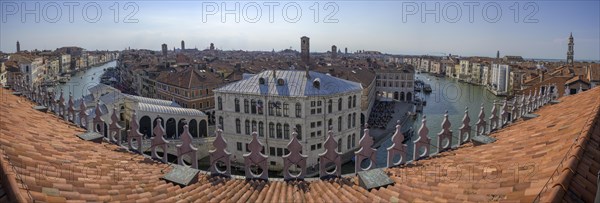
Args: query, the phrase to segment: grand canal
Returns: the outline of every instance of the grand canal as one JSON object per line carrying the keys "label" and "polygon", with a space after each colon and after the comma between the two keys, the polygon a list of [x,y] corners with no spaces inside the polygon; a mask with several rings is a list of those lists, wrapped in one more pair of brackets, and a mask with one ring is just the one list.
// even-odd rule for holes
{"label": "grand canal", "polygon": [[93,67],[82,71],[80,71],[73,75],[69,81],[63,84],[60,84],[55,87],[56,92],[62,91],[66,98],[68,99],[69,93],[72,93],[75,100],[82,98],[83,94],[84,95],[90,94],[89,93],[88,89],[100,83],[101,77],[105,70],[111,67],[116,67],[116,61],[112,61],[102,65]]}
{"label": "grand canal", "polygon": [[[415,132],[408,143],[408,160],[412,160],[413,147],[412,143],[417,137],[417,132],[421,125],[421,120],[425,115],[429,131],[428,135],[431,139],[430,154],[434,154],[438,152],[437,145],[437,135],[442,129],[441,125],[443,121],[445,112],[448,111],[448,116],[454,136],[452,142],[453,146],[457,144],[459,128],[462,124],[462,120],[464,116],[466,107],[468,107],[472,127],[476,122],[483,103],[486,120],[490,117],[491,108],[495,100],[501,101],[503,98],[494,95],[482,86],[460,82],[454,79],[443,77],[438,77],[428,74],[423,73],[414,75],[417,80],[423,81],[431,86],[433,92],[426,94],[420,91],[415,94],[426,101],[426,106],[424,106],[422,113],[419,113],[412,126]],[[391,133],[377,149],[376,164],[377,167],[386,167],[387,153],[386,148],[391,146]],[[498,112],[500,112],[500,106],[497,106]],[[349,164],[355,164],[351,161]],[[342,168],[347,169],[347,167]]]}
{"label": "grand canal", "polygon": [[[418,114],[412,125],[415,133],[408,142],[408,160],[412,160],[412,155],[413,147],[412,143],[417,137],[416,133],[421,126],[421,119],[426,115],[427,125],[431,140],[430,153],[434,154],[438,152],[436,145],[437,141],[437,135],[441,130],[441,124],[443,121],[445,112],[448,111],[448,116],[453,134],[453,145],[457,145],[458,129],[462,124],[462,120],[465,112],[465,108],[468,107],[472,126],[476,123],[482,103],[485,109],[486,119],[490,116],[491,108],[494,101],[504,99],[494,95],[481,86],[460,82],[454,79],[443,77],[438,77],[428,74],[416,74],[416,79],[423,81],[427,84],[431,85],[432,92],[427,94],[420,92],[416,92],[416,96],[425,100],[426,104],[423,109],[423,112]],[[112,61],[100,66],[90,68],[84,71],[81,71],[72,76],[70,81],[66,83],[58,85],[55,89],[62,90],[66,97],[72,92],[74,99],[78,99],[89,93],[88,89],[100,83],[100,78],[107,68],[116,67],[116,61]],[[386,137],[377,148],[376,163],[376,167],[385,167],[387,159],[387,147],[391,146],[391,133],[387,133]],[[342,173],[350,173],[354,172],[354,162],[348,162],[342,166]]]}

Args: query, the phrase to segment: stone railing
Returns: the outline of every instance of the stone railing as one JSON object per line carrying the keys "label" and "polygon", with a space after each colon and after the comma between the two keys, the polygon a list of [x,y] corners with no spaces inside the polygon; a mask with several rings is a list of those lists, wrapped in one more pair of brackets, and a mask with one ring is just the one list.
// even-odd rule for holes
{"label": "stone railing", "polygon": [[[517,95],[509,101],[495,102],[491,110],[490,117],[486,118],[485,110],[482,104],[473,132],[468,109],[466,108],[457,138],[451,129],[452,125],[448,118],[448,112],[445,113],[441,132],[437,133],[437,143],[432,143],[427,125],[427,119],[424,115],[415,138],[409,145],[413,145],[412,159],[408,159],[408,145],[402,143],[405,137],[401,131],[401,126],[398,120],[395,132],[391,138],[392,145],[387,148],[387,167],[393,167],[403,165],[421,159],[433,156],[441,152],[455,149],[464,144],[478,138],[483,137],[521,118],[528,119],[533,111],[549,103],[558,96],[557,92],[546,91],[542,94],[541,89],[525,95]],[[81,127],[86,127],[89,119],[83,101],[78,110],[74,109],[72,95],[66,104],[62,93],[57,100],[52,95],[38,91],[36,97],[31,97],[27,88],[21,85],[17,84],[12,86],[17,91],[21,91],[23,95],[42,105],[48,105],[49,109],[60,117],[68,121],[75,123]],[[262,153],[264,146],[257,137],[256,129],[253,129],[251,141],[248,145],[249,152],[244,155],[245,178],[250,179],[259,179],[268,180],[268,156]],[[302,154],[302,145],[296,138],[295,128],[287,147],[289,153],[283,156],[284,165],[283,174],[285,180],[302,180],[306,177],[307,167],[307,155]],[[209,170],[210,174],[230,177],[232,173],[231,153],[227,149],[228,142],[222,135],[222,130],[218,128],[214,131],[216,136],[212,143],[214,148],[209,151],[210,163]],[[338,145],[331,127],[327,134],[323,153],[319,154],[319,178],[341,177],[341,155],[337,150]],[[365,126],[364,134],[359,142],[359,149],[355,153],[355,173],[372,169],[375,164],[377,149],[373,148],[373,139],[370,134],[368,126]],[[181,143],[177,145],[177,164],[198,169],[196,153],[198,144],[193,141],[186,123],[181,139]],[[153,130],[150,149],[152,158],[168,163],[166,150],[169,141],[164,138],[165,130],[159,117]],[[137,130],[139,126],[135,111],[130,122],[131,129],[127,131],[127,147],[130,151],[142,154],[142,134]],[[119,123],[115,110],[110,118],[109,141],[118,144],[124,141],[119,133],[123,128]],[[95,106],[95,117],[91,119],[92,127],[89,132],[103,133],[104,128],[98,126],[105,123],[98,105]],[[188,166],[184,161],[183,156],[189,156],[192,163]],[[433,147],[438,148],[437,153],[431,153]],[[495,105],[501,105],[500,113]],[[545,86],[545,90],[549,90],[551,86]],[[162,148],[162,156],[157,153]],[[452,144],[455,138],[458,144]]]}

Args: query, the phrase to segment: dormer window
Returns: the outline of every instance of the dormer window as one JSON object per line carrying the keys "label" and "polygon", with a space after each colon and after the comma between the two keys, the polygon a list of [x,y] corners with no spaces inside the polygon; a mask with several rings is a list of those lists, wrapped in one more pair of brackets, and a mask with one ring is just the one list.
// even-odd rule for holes
{"label": "dormer window", "polygon": [[313,87],[314,87],[318,89],[320,88],[320,80],[321,79],[317,78],[313,81]]}
{"label": "dormer window", "polygon": [[284,79],[280,78],[277,80],[277,85],[280,85],[281,86],[285,84],[285,83]]}
{"label": "dormer window", "polygon": [[265,83],[265,79],[261,77],[260,79],[259,77],[259,83],[260,85],[264,85]]}

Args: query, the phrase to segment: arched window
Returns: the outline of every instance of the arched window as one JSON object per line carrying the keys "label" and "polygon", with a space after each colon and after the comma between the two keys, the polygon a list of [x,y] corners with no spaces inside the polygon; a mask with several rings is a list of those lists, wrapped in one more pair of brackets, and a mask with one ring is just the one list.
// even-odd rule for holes
{"label": "arched window", "polygon": [[219,119],[219,124],[221,128],[221,130],[225,131],[224,130],[224,124],[223,117],[220,116]]}
{"label": "arched window", "polygon": [[354,95],[353,98],[353,108],[355,108],[356,107],[357,99],[356,95]]}
{"label": "arched window", "polygon": [[275,106],[276,115],[278,116],[282,116],[282,112],[281,108],[282,108],[281,102],[277,101],[279,102],[276,102],[274,108]]}
{"label": "arched window", "polygon": [[340,115],[338,118],[338,132],[341,132],[342,130],[342,118]]}
{"label": "arched window", "polygon": [[220,97],[218,97],[218,103],[217,101],[218,109],[218,110],[222,110],[222,98]]}
{"label": "arched window", "polygon": [[338,111],[342,111],[342,105],[343,101],[342,98],[339,98],[338,101]]}
{"label": "arched window", "polygon": [[245,120],[245,133],[248,135],[250,135],[251,131],[250,133],[250,124],[249,120]]}
{"label": "arched window", "polygon": [[353,113],[352,116],[352,127],[356,127],[356,113]]}
{"label": "arched window", "polygon": [[295,113],[297,118],[301,118],[301,105],[300,103],[296,103],[295,108],[296,106]]}
{"label": "arched window", "polygon": [[252,131],[256,131],[257,129],[257,123],[254,119],[252,122],[251,129]]}
{"label": "arched window", "polygon": [[235,106],[235,112],[240,112],[240,106],[239,99],[235,98],[234,102]]}
{"label": "arched window", "polygon": [[289,124],[285,123],[287,124],[284,124],[284,130],[283,128],[284,132],[284,139],[290,139],[289,134],[290,136],[289,128]]}
{"label": "arched window", "polygon": [[249,108],[250,110],[249,105],[249,101],[246,99],[244,99],[244,113],[249,113]]}
{"label": "arched window", "polygon": [[264,137],[264,125],[262,121],[260,123],[259,121],[258,128],[258,133],[260,137]]}
{"label": "arched window", "polygon": [[289,117],[289,104],[284,102],[283,105],[283,116],[288,117]]}
{"label": "arched window", "polygon": [[275,103],[273,102],[268,102],[268,114],[271,116],[275,115],[274,114],[274,107]]}
{"label": "arched window", "polygon": [[350,95],[348,98],[348,102],[347,100],[348,104],[347,102],[348,106],[347,104],[348,108],[348,109],[352,108],[352,98]]}
{"label": "arched window", "polygon": [[332,101],[330,98],[328,101],[328,113],[332,113]]}
{"label": "arched window", "polygon": [[355,147],[356,145],[356,137],[354,133],[352,135],[352,147]]}
{"label": "arched window", "polygon": [[238,119],[235,120],[236,129],[236,133],[241,134],[241,121]]}
{"label": "arched window", "polygon": [[349,114],[348,115],[347,124],[347,128],[350,129],[351,128],[352,120],[351,116],[353,115]]}
{"label": "arched window", "polygon": [[348,135],[347,138],[347,149],[350,149],[351,147],[351,135]]}
{"label": "arched window", "polygon": [[341,153],[342,149],[342,140],[343,142],[342,138],[339,138],[337,144],[337,152],[340,153]]}
{"label": "arched window", "polygon": [[297,138],[298,140],[302,140],[302,126],[299,124],[296,125]]}
{"label": "arched window", "polygon": [[262,115],[263,113],[263,106],[264,108],[262,100],[258,100],[256,109],[258,113],[258,114]]}
{"label": "arched window", "polygon": [[280,123],[277,123],[276,127],[277,133],[276,135],[277,139],[282,139],[283,135],[282,126]]}
{"label": "arched window", "polygon": [[256,114],[257,113],[257,109],[256,102],[253,98],[251,101],[251,112],[252,114]]}
{"label": "arched window", "polygon": [[333,122],[332,124],[332,119],[329,119],[328,122],[327,129],[330,130],[328,129],[332,128]]}
{"label": "arched window", "polygon": [[274,123],[270,122],[272,123],[269,123],[269,138],[274,138],[275,136],[275,131],[274,127],[275,129]]}

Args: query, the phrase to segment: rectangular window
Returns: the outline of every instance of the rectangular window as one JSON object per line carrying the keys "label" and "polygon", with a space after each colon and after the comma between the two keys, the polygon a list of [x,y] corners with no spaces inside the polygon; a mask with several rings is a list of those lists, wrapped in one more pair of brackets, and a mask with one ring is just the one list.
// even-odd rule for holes
{"label": "rectangular window", "polygon": [[276,152],[274,147],[270,147],[269,154],[271,156],[275,156],[275,152]]}
{"label": "rectangular window", "polygon": [[270,165],[275,166],[276,164],[276,162],[274,161],[270,161]]}
{"label": "rectangular window", "polygon": [[284,155],[290,154],[289,153],[289,151],[286,147],[284,150]]}
{"label": "rectangular window", "polygon": [[316,150],[316,146],[315,145],[311,145],[311,151],[312,151]]}
{"label": "rectangular window", "polygon": [[242,143],[240,142],[235,143],[237,144],[237,150],[239,151],[243,151],[242,147]]}
{"label": "rectangular window", "polygon": [[311,132],[311,137],[315,137],[316,136],[316,132]]}
{"label": "rectangular window", "polygon": [[320,121],[317,122],[317,127],[321,127],[322,126],[322,122]]}
{"label": "rectangular window", "polygon": [[310,124],[311,128],[315,128],[316,125],[315,122],[311,122]]}
{"label": "rectangular window", "polygon": [[248,147],[248,143],[245,144],[246,152],[250,152],[249,148]]}
{"label": "rectangular window", "polygon": [[283,149],[281,148],[277,148],[277,156],[281,157],[282,155],[283,157]]}
{"label": "rectangular window", "polygon": [[322,144],[320,143],[318,144],[317,145],[317,149],[321,149],[322,148]]}
{"label": "rectangular window", "polygon": [[317,131],[317,136],[322,136],[322,131]]}

